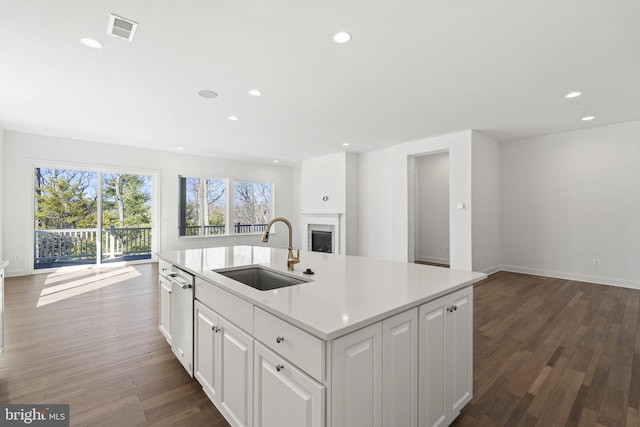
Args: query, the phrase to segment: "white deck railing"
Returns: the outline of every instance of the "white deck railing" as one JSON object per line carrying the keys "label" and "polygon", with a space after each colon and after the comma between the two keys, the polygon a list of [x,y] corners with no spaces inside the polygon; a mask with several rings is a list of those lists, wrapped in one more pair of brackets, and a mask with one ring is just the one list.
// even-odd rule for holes
{"label": "white deck railing", "polygon": [[[84,229],[69,229],[35,230],[34,235],[34,263],[79,260],[97,258],[98,228],[86,228]],[[100,237],[102,242],[103,258],[112,258],[130,255],[142,255],[151,253],[151,227],[138,227],[120,228],[112,227],[102,230]]]}

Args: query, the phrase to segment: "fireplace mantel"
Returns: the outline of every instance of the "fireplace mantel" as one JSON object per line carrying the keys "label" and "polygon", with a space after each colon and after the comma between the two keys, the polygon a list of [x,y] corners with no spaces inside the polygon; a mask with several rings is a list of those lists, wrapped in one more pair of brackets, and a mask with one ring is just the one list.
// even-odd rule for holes
{"label": "fireplace mantel", "polygon": [[341,247],[340,230],[340,225],[341,213],[303,213],[302,215],[303,221],[301,247],[305,250],[311,250],[310,246],[311,238],[310,239],[311,231],[315,229],[322,231],[332,230],[332,245],[333,253],[339,254],[344,252]]}

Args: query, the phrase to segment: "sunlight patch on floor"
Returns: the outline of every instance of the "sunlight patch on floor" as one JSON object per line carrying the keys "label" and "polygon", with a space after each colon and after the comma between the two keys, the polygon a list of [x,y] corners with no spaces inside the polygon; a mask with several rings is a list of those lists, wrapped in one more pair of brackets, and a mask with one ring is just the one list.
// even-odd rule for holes
{"label": "sunlight patch on floor", "polygon": [[48,284],[49,278],[45,281],[45,287],[42,291],[36,307],[40,307],[92,291],[110,286],[141,276],[141,273],[133,267],[128,267],[120,269],[97,273],[87,277],[85,272],[84,277],[73,280],[80,275],[76,274],[68,274],[64,282],[60,283],[60,275],[53,275],[52,282],[57,284]]}

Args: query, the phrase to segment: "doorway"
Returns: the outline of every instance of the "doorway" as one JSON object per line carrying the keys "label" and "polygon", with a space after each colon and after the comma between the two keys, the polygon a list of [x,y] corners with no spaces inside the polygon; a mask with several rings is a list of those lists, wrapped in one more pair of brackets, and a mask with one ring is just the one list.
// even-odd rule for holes
{"label": "doorway", "polygon": [[450,266],[450,216],[449,151],[444,151],[414,157],[414,239],[414,261],[424,263]]}
{"label": "doorway", "polygon": [[73,266],[99,265],[105,263],[151,259],[152,250],[152,176],[143,174],[111,173],[93,170],[34,167],[34,251],[33,268],[37,270]]}

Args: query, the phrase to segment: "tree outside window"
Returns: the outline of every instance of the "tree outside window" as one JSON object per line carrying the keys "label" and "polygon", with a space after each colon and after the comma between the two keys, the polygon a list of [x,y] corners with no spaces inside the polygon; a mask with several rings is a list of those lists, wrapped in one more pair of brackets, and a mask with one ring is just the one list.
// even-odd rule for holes
{"label": "tree outside window", "polygon": [[208,178],[210,179],[180,177],[180,236],[217,235],[226,234],[226,192],[227,182],[223,179]]}
{"label": "tree outside window", "polygon": [[272,184],[262,182],[234,181],[234,220],[236,233],[255,233],[264,231],[268,222],[272,216]]}

